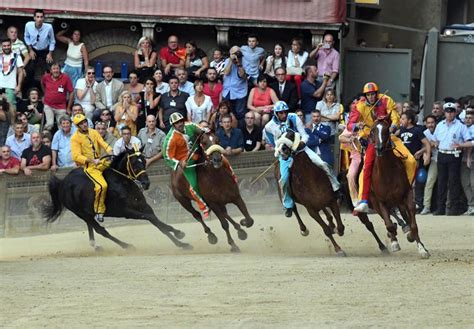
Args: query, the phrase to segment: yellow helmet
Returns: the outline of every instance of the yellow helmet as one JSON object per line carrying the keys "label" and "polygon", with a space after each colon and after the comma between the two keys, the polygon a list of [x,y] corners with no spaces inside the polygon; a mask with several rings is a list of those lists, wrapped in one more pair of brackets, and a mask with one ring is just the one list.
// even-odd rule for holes
{"label": "yellow helmet", "polygon": [[82,122],[88,119],[82,114],[76,114],[73,119],[73,123],[77,126]]}
{"label": "yellow helmet", "polygon": [[379,89],[377,85],[373,82],[369,82],[365,84],[363,88],[363,93],[365,94],[371,92],[378,92]]}

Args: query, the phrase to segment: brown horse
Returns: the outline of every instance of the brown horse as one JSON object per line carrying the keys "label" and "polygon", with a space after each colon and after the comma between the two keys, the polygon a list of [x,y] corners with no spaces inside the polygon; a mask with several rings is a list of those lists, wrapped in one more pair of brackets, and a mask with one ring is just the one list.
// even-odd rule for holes
{"label": "brown horse", "polygon": [[[229,230],[229,221],[237,231],[238,237],[242,240],[247,239],[247,234],[240,226],[251,227],[254,221],[250,215],[240,193],[238,186],[228,168],[222,165],[224,160],[222,155],[223,149],[219,146],[217,137],[211,133],[202,133],[198,139],[200,146],[197,151],[200,157],[195,165],[196,167],[199,187],[202,197],[209,207],[216,215],[226,233],[228,242],[231,247],[231,252],[238,252],[240,251],[231,236]],[[211,230],[204,222],[200,213],[192,206],[191,202],[193,199],[189,191],[189,184],[184,175],[182,170],[179,168],[171,173],[171,184],[173,195],[187,211],[191,213],[194,218],[201,223],[208,238],[209,243],[213,244],[217,243],[217,238]],[[231,218],[228,213],[225,206],[230,203],[235,204],[244,216],[245,218],[240,221],[241,226]]]}
{"label": "brown horse", "polygon": [[400,248],[396,237],[397,233],[396,226],[390,219],[389,209],[397,207],[410,227],[410,232],[407,233],[407,238],[409,242],[416,241],[419,253],[422,258],[429,258],[430,254],[421,241],[419,237],[415,214],[415,206],[413,198],[413,191],[406,175],[403,163],[399,158],[395,156],[390,138],[389,123],[385,117],[376,120],[374,125],[371,129],[369,139],[374,143],[376,151],[376,156],[373,168],[372,177],[370,200],[372,206],[384,220],[389,236],[392,242],[392,250],[396,250]]}
{"label": "brown horse", "polygon": [[[299,203],[305,206],[312,217],[322,226],[323,230],[332,242],[338,255],[345,255],[345,254],[327,232],[343,235],[344,229],[340,215],[340,209],[328,178],[325,172],[321,169],[313,164],[307,155],[303,152],[297,152],[293,157],[294,161],[291,169],[290,182],[291,192],[295,202]],[[365,214],[359,217],[359,219],[373,235],[381,252],[386,253],[387,249],[376,233],[373,225]],[[300,216],[295,205],[293,209],[300,228],[300,233],[306,237],[309,233]],[[287,157],[291,155],[291,150],[283,145],[282,151],[283,157]],[[320,209],[324,212],[329,225],[324,222],[319,214]],[[275,166],[275,176],[278,181],[280,177],[279,165]],[[291,140],[294,141],[294,132],[288,131],[286,137]],[[346,194],[351,205],[348,187],[346,183],[344,196]],[[330,212],[331,211],[336,219],[337,227],[333,222],[333,217]],[[282,198],[281,191],[282,190],[278,189],[280,199]],[[344,185],[341,185],[341,190],[344,190]]]}
{"label": "brown horse", "polygon": [[[322,228],[324,233],[332,243],[338,256],[345,256],[345,253],[333,238],[333,234],[335,230],[341,237],[344,233],[344,226],[341,219],[339,207],[330,182],[325,172],[321,169],[314,165],[304,150],[293,152],[289,147],[283,145],[280,152],[282,157],[286,159],[291,156],[293,157],[293,163],[290,172],[290,176],[289,180],[292,197],[296,203],[302,204],[306,208],[308,212]],[[295,205],[293,211],[297,219],[300,229],[301,234],[305,237],[309,233],[300,216]],[[332,216],[327,216],[329,224],[324,221],[318,213],[322,210],[326,212],[326,208],[330,209],[336,220],[336,226],[332,221]],[[287,139],[294,142],[295,136],[294,131],[289,131],[285,134]],[[279,165],[275,165],[275,177],[279,182],[280,176]],[[278,188],[280,199],[282,198],[281,188]]]}

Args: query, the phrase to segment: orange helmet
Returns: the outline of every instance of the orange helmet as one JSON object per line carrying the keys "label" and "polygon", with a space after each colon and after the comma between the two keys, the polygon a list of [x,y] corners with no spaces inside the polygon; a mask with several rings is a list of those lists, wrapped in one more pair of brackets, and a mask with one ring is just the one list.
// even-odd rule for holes
{"label": "orange helmet", "polygon": [[371,92],[378,92],[379,89],[377,85],[373,82],[369,82],[365,84],[363,88],[363,93],[365,94]]}

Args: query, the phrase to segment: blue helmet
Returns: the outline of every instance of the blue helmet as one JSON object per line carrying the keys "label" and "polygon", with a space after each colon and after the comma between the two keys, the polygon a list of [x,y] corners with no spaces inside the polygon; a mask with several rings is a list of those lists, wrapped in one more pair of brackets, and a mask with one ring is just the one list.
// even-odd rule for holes
{"label": "blue helmet", "polygon": [[274,109],[274,113],[286,111],[289,111],[289,108],[285,101],[278,101],[274,104],[273,111]]}

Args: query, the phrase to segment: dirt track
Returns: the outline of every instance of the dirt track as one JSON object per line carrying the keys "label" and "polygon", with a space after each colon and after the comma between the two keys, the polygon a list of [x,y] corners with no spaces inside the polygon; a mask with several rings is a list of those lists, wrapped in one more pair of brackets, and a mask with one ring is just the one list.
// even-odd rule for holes
{"label": "dirt track", "polygon": [[[175,225],[187,234],[185,241],[194,245],[194,251],[179,251],[160,233],[150,225],[129,226],[112,229],[111,233],[137,247],[133,252],[124,251],[101,237],[96,238],[106,251],[97,255],[88,245],[87,232],[68,233],[26,238],[0,239],[0,327],[137,327],[141,326],[180,327],[367,327],[474,327],[473,217],[419,217],[422,239],[433,256],[428,260],[420,260],[415,246],[400,236],[401,251],[390,256],[382,256],[366,229],[349,215],[345,215],[346,235],[336,239],[347,254],[347,258],[337,258],[316,223],[305,216],[310,232],[308,237],[300,237],[296,223],[281,216],[256,217],[256,226],[247,230],[250,239],[237,242],[242,250],[242,254],[231,254],[217,221],[211,221],[210,226],[220,239],[217,245],[209,246],[199,224]],[[381,220],[373,218],[380,236],[386,240]]]}

